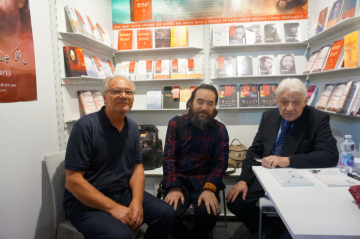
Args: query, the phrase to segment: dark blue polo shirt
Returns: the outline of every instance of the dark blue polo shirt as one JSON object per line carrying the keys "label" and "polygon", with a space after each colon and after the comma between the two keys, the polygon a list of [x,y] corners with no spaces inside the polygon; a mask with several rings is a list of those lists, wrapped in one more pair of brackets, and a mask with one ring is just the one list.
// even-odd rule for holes
{"label": "dark blue polo shirt", "polygon": [[[138,127],[136,123],[131,119],[125,116],[125,124],[123,130],[119,133],[109,120],[104,111],[104,106],[100,111],[95,113],[84,116],[75,123],[73,127],[68,141],[65,159],[65,169],[77,171],[85,171],[84,178],[99,191],[110,198],[114,199],[122,194],[125,189],[129,187],[129,181],[132,175],[135,164],[142,164],[142,159],[140,145],[140,137]],[[64,205],[67,215],[70,215],[80,203],[67,189],[64,196]]]}

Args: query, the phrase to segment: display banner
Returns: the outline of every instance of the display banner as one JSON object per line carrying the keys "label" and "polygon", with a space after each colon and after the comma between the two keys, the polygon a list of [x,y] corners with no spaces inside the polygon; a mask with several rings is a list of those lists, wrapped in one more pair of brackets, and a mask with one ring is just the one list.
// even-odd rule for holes
{"label": "display banner", "polygon": [[112,12],[113,30],[133,28],[162,27],[184,25],[218,24],[223,23],[248,22],[293,20],[304,19],[308,19],[308,0],[226,0],[222,1],[216,0],[112,0]]}
{"label": "display banner", "polygon": [[31,20],[30,15],[29,0],[8,0],[0,4],[0,103],[26,101],[33,101],[37,100],[36,76],[35,65],[34,49]]}

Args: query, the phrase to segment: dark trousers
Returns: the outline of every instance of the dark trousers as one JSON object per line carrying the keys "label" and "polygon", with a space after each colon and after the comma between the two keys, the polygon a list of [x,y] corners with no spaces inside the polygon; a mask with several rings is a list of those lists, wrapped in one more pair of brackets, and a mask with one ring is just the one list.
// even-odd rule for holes
{"label": "dark trousers", "polygon": [[[258,232],[259,228],[259,215],[260,211],[258,206],[256,206],[257,201],[258,203],[259,198],[264,196],[265,194],[263,190],[259,191],[251,192],[249,189],[247,196],[245,200],[242,199],[242,193],[240,194],[239,195],[233,203],[229,202],[227,204],[227,208],[242,221],[251,233],[254,234]],[[263,214],[263,225],[266,225],[268,219],[265,214],[264,216]]]}
{"label": "dark trousers", "polygon": [[[69,218],[71,222],[86,239],[115,239],[119,238],[124,239],[133,239],[135,234],[125,225],[105,212],[88,207],[82,204]],[[174,222],[175,212],[173,208],[168,204],[146,192],[144,192],[143,207],[144,223],[148,224],[147,230],[144,236],[144,239],[167,239]],[[128,207],[131,202],[132,198],[131,190],[127,189],[115,202]]]}
{"label": "dark trousers", "polygon": [[[199,239],[208,238],[208,234],[214,227],[216,223],[218,216],[213,214],[212,209],[209,215],[203,200],[199,208],[198,205],[198,199],[200,195],[203,191],[194,192],[190,182],[188,181],[185,186],[182,187],[182,191],[185,201],[183,206],[181,203],[181,201],[179,201],[175,215],[175,222],[171,234],[174,238],[179,239]],[[194,210],[194,218],[193,227],[189,232],[184,222],[184,214],[192,203]],[[219,203],[220,202],[219,193],[216,193],[216,197]]]}

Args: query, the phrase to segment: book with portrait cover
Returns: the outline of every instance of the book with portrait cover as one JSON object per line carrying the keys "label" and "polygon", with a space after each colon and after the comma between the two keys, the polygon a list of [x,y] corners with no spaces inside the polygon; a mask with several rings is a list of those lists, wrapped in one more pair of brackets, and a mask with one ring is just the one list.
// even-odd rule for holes
{"label": "book with portrait cover", "polygon": [[185,79],[186,77],[187,71],[187,67],[188,59],[172,59],[171,62],[171,79]]}
{"label": "book with portrait cover", "polygon": [[179,107],[181,109],[186,109],[186,104],[189,99],[190,99],[191,95],[190,87],[188,86],[180,86],[180,98],[179,102],[180,100]]}
{"label": "book with portrait cover", "polygon": [[92,93],[90,90],[80,90],[82,91],[77,91],[79,100],[85,115],[92,113],[99,111],[98,110],[95,103]]}
{"label": "book with portrait cover", "polygon": [[171,33],[170,28],[156,28],[155,31],[155,48],[161,48],[170,47],[170,45]]}
{"label": "book with portrait cover", "polygon": [[202,58],[193,58],[191,59],[187,59],[187,67],[186,78],[202,79]]}
{"label": "book with portrait cover", "polygon": [[155,61],[154,72],[154,78],[157,79],[170,79],[170,60],[157,60]]}
{"label": "book with portrait cover", "polygon": [[99,77],[105,77],[105,74],[102,69],[102,66],[99,59],[95,56],[91,56],[91,60],[92,60],[94,66],[95,66],[94,70],[95,68],[96,73],[98,76]]}
{"label": "book with portrait cover", "polygon": [[353,105],[356,100],[358,93],[359,95],[360,86],[360,82],[354,82],[351,87],[349,93],[349,95],[345,103],[343,114],[346,115],[350,115]]}
{"label": "book with portrait cover", "polygon": [[119,51],[124,50],[132,50],[133,48],[133,30],[118,30],[118,46],[117,48]]}
{"label": "book with portrait cover", "polygon": [[338,69],[341,64],[341,60],[343,57],[344,53],[343,49],[344,41],[342,38],[341,40],[337,41],[334,42],[332,46],[327,60],[325,66],[323,70],[325,71],[329,70]]}
{"label": "book with portrait cover", "polygon": [[262,37],[262,33],[261,26],[258,24],[253,24],[249,25],[245,25],[245,30],[246,44],[260,44],[263,42]]}
{"label": "book with portrait cover", "polygon": [[264,27],[264,35],[265,43],[277,43],[281,42],[281,36],[280,29],[280,25],[276,23],[272,23],[270,24],[265,24]]}
{"label": "book with portrait cover", "polygon": [[307,63],[304,71],[303,74],[307,74],[310,73],[318,56],[319,55],[319,51],[314,51],[316,52],[313,52],[309,59]]}
{"label": "book with portrait cover", "polygon": [[219,25],[214,25],[213,27],[212,25],[213,39],[213,46],[222,46],[229,45],[229,26]]}
{"label": "book with portrait cover", "polygon": [[313,67],[312,68],[311,73],[314,72],[318,72],[323,70],[324,66],[330,51],[331,47],[331,45],[327,45],[327,46],[322,47],[319,52],[318,57],[317,57]]}
{"label": "book with portrait cover", "polygon": [[347,97],[352,84],[352,80],[348,82],[340,82],[336,84],[332,93],[329,100],[328,104],[326,108],[327,111],[332,111],[337,113],[341,113],[343,109],[345,101]]}
{"label": "book with portrait cover", "polygon": [[279,63],[279,70],[280,74],[296,74],[296,67],[295,58],[294,54],[287,54],[285,55],[278,55]]}
{"label": "book with portrait cover", "polygon": [[75,11],[74,8],[68,5],[65,5],[65,10],[67,14],[70,24],[72,28],[73,33],[77,33],[84,34],[84,28],[83,30],[82,26],[79,21]]}
{"label": "book with portrait cover", "polygon": [[177,26],[175,27],[171,27],[171,33],[170,46],[173,47],[186,47],[188,38],[187,27],[183,26]]}
{"label": "book with portrait cover", "polygon": [[147,109],[161,109],[162,107],[162,90],[160,89],[148,89],[147,92]]}
{"label": "book with portrait cover", "polygon": [[110,36],[107,30],[100,25],[100,24],[96,22],[96,25],[100,33],[102,40],[104,43],[106,45],[111,47],[112,45],[112,41]]}
{"label": "book with portrait cover", "polygon": [[359,0],[344,0],[343,9],[342,7],[341,14],[341,20],[345,20],[347,18],[352,18],[357,14],[359,6]]}
{"label": "book with portrait cover", "polygon": [[231,57],[217,57],[217,77],[228,77],[232,76],[232,62]]}
{"label": "book with portrait cover", "polygon": [[300,24],[297,22],[295,23],[284,23],[285,43],[286,42],[301,42],[302,40],[300,28]]}
{"label": "book with portrait cover", "polygon": [[163,108],[166,109],[178,109],[179,107],[180,89],[180,87],[178,86],[164,86],[163,95]]}
{"label": "book with portrait cover", "polygon": [[261,75],[275,75],[275,69],[274,60],[274,56],[272,55],[260,55],[258,56],[259,62],[258,67],[259,65],[258,74]]}
{"label": "book with portrait cover", "polygon": [[133,81],[135,81],[135,68],[136,62],[134,61],[125,61],[121,63],[120,75],[124,76]]}
{"label": "book with portrait cover", "polygon": [[355,68],[359,67],[359,59],[358,55],[359,47],[358,48],[359,40],[359,31],[356,31],[344,36],[344,51],[345,67],[348,68]]}
{"label": "book with portrait cover", "polygon": [[79,22],[80,23],[83,30],[84,30],[84,34],[90,37],[91,38],[95,39],[95,37],[91,29],[89,22],[87,20],[85,15],[81,12],[78,9],[74,8],[76,14]]}
{"label": "book with portrait cover", "polygon": [[152,49],[153,47],[153,30],[151,29],[138,29],[137,32],[137,49]]}
{"label": "book with portrait cover", "polygon": [[100,90],[92,90],[91,92],[96,106],[97,110],[99,110],[105,105],[103,95]]}
{"label": "book with portrait cover", "polygon": [[239,99],[240,97],[240,107],[258,107],[259,96],[259,88],[258,84],[240,84]]}
{"label": "book with portrait cover", "polygon": [[130,0],[130,17],[132,22],[138,22],[150,20],[152,19],[152,0]]}
{"label": "book with portrait cover", "polygon": [[331,94],[335,86],[335,84],[331,83],[327,84],[326,84],[319,98],[318,102],[316,106],[317,109],[325,110],[325,109],[327,105]]}
{"label": "book with portrait cover", "polygon": [[252,56],[246,55],[248,56],[237,56],[237,75],[240,76],[252,76],[253,74]]}
{"label": "book with portrait cover", "polygon": [[334,25],[338,22],[338,19],[340,15],[341,9],[343,5],[343,0],[336,0],[333,4],[331,8],[331,10],[328,19],[327,23],[326,28],[328,28]]}
{"label": "book with portrait cover", "polygon": [[307,105],[312,105],[312,103],[316,95],[316,94],[318,87],[315,85],[311,85],[307,90],[307,97],[308,95]]}
{"label": "book with portrait cover", "polygon": [[140,60],[137,65],[138,67],[137,69],[136,80],[152,80],[153,78],[153,65],[152,60]]}
{"label": "book with portrait cover", "polygon": [[229,27],[229,45],[239,45],[246,44],[245,29],[243,25],[232,25],[230,26]]}
{"label": "book with portrait cover", "polygon": [[63,48],[65,61],[66,63],[68,72],[70,77],[82,76],[82,75],[86,76],[87,74],[86,65],[84,59],[83,52],[82,48],[68,46],[64,46]]}
{"label": "book with portrait cover", "polygon": [[95,66],[93,61],[92,60],[90,55],[84,52],[83,54],[86,67],[87,75],[90,76],[94,77],[98,77],[97,73],[95,69],[96,66]]}
{"label": "book with portrait cover", "polygon": [[360,103],[360,82],[355,82],[354,85],[356,89],[355,90],[354,97],[353,97],[348,110],[346,113],[346,115],[355,115],[358,110]]}
{"label": "book with portrait cover", "polygon": [[260,107],[266,107],[273,106],[277,106],[276,99],[276,94],[275,94],[278,84],[276,83],[263,83],[259,84],[260,105]]}
{"label": "book with portrait cover", "polygon": [[219,85],[219,106],[220,108],[237,107],[237,85],[235,84],[227,84],[225,85]]}
{"label": "book with portrait cover", "polygon": [[316,30],[316,34],[320,33],[321,32],[325,29],[327,17],[328,17],[328,11],[329,7],[328,7],[324,8],[324,9],[320,11],[317,25]]}

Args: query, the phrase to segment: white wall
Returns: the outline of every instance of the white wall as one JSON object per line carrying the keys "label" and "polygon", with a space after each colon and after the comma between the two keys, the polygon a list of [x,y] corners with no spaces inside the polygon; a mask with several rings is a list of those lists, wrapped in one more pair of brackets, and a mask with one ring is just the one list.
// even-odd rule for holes
{"label": "white wall", "polygon": [[0,179],[0,189],[1,193],[0,200],[0,238],[5,239],[20,238],[24,239],[29,238],[53,238],[52,210],[53,210],[51,194],[46,171],[43,161],[45,155],[59,151],[58,131],[55,98],[55,91],[53,73],[49,9],[48,0],[30,0],[30,5],[35,53],[38,100],[33,102],[5,103],[0,104]]}

